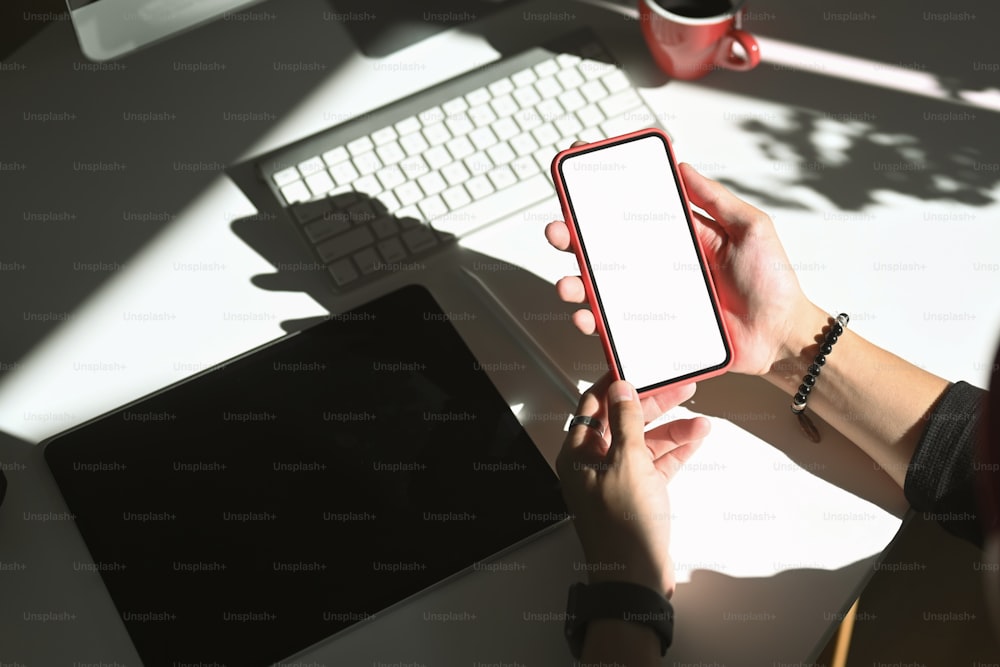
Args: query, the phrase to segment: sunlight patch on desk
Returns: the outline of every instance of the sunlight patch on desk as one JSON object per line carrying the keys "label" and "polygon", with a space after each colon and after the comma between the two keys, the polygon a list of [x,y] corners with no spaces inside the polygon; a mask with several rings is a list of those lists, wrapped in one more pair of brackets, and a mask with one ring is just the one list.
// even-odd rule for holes
{"label": "sunlight patch on desk", "polygon": [[[247,277],[275,269],[249,248],[232,240],[231,220],[256,213],[247,201],[233,208],[235,186],[226,177],[219,177],[187,207],[179,212],[175,221],[152,239],[27,355],[23,362],[0,383],[0,430],[35,442],[193,374],[282,335],[281,322],[287,319],[326,314],[308,295],[261,291]],[[171,348],[150,347],[144,334],[156,326],[154,340],[163,341],[163,328],[170,329]],[[199,299],[178,302],[175,294],[199,294]]]}

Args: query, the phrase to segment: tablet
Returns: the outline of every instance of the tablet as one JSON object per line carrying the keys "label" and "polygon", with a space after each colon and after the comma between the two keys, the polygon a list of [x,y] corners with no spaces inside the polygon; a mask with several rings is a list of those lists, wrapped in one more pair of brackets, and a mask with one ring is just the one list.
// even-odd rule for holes
{"label": "tablet", "polygon": [[556,476],[438,305],[423,287],[410,286],[241,356],[45,441],[45,458],[131,638],[146,666],[185,664],[270,665],[379,612],[567,518]]}

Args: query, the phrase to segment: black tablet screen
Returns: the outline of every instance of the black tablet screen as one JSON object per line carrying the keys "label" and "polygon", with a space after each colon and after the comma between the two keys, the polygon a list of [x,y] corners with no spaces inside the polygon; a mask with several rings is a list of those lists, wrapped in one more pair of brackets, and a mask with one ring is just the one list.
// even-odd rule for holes
{"label": "black tablet screen", "polygon": [[47,445],[46,458],[138,652],[147,666],[189,663],[268,666],[523,539],[565,516],[557,479],[442,311],[423,288],[410,286],[58,436]]}

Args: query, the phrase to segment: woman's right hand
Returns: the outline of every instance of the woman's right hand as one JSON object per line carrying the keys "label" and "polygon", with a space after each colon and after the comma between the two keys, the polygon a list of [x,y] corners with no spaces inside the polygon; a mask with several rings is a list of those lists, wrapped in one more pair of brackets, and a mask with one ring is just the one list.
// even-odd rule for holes
{"label": "woman's right hand", "polygon": [[[734,352],[733,371],[753,375],[765,375],[779,361],[800,355],[795,334],[802,330],[818,332],[827,322],[827,315],[805,297],[771,220],[765,213],[738,198],[719,183],[703,176],[688,164],[682,163],[679,168],[691,202],[707,212],[708,216],[693,211],[694,225],[717,289],[723,316],[733,342]],[[562,300],[573,303],[585,303],[586,296],[580,276],[566,276],[557,283],[557,292]],[[555,221],[546,226],[545,233],[549,243],[559,250],[570,251],[570,237],[564,221]],[[593,314],[588,310],[579,310],[574,317],[574,324],[584,333],[593,334],[596,328]]]}

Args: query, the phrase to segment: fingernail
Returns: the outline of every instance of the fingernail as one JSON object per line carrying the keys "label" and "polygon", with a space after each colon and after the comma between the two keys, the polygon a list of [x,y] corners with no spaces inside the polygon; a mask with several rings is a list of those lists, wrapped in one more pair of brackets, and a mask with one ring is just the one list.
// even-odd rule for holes
{"label": "fingernail", "polygon": [[616,381],[609,389],[608,399],[610,403],[620,403],[632,400],[634,395],[634,389],[627,381]]}

